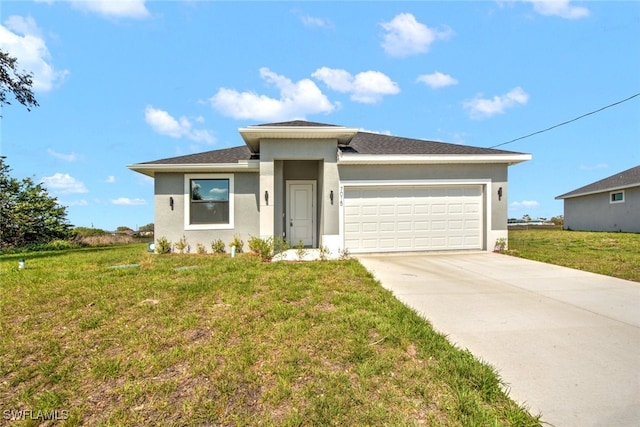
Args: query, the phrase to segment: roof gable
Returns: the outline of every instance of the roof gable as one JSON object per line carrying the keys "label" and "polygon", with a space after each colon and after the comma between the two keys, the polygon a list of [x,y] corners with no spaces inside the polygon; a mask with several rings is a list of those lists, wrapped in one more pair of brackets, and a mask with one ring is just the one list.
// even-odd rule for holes
{"label": "roof gable", "polygon": [[615,174],[603,179],[579,188],[570,192],[557,196],[556,199],[562,199],[610,191],[631,187],[640,186],[640,165]]}

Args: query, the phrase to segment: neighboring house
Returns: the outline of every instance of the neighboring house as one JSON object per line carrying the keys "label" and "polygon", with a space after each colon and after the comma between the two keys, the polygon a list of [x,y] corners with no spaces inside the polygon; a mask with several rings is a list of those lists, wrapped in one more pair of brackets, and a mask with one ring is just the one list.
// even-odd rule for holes
{"label": "neighboring house", "polygon": [[236,147],[129,165],[132,170],[153,177],[155,182],[155,235],[176,242],[184,235],[192,248],[199,242],[209,248],[213,240],[220,239],[228,245],[236,235],[246,242],[249,237],[282,237],[294,245],[301,243],[308,247],[325,247],[335,254],[347,248],[350,253],[445,250],[493,250],[496,240],[507,237],[507,166],[531,159],[530,154],[413,139],[363,132],[355,128],[300,121],[292,121],[245,127],[238,130],[246,145]]}
{"label": "neighboring house", "polygon": [[606,231],[640,232],[640,165],[556,197],[556,199],[564,200],[564,228],[573,230]]}

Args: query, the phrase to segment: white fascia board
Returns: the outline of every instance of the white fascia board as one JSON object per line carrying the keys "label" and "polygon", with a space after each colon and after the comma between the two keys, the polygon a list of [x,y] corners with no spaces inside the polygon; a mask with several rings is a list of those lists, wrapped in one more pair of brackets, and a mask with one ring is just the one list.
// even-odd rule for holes
{"label": "white fascia board", "polygon": [[170,172],[188,173],[199,172],[259,172],[259,161],[253,160],[247,160],[236,163],[217,163],[195,164],[138,164],[126,165],[129,169],[154,178],[155,173]]}
{"label": "white fascia board", "polygon": [[260,140],[265,139],[335,139],[342,143],[348,143],[359,130],[356,128],[350,128],[335,126],[294,126],[290,127],[278,126],[248,126],[250,127],[239,128],[238,130],[248,147],[254,152],[259,152]]}
{"label": "white fascia board", "polygon": [[555,197],[555,200],[560,200],[573,198],[591,195],[604,193],[608,193],[620,190],[623,190],[631,188],[640,187],[640,183],[628,184],[630,185],[622,186],[612,187],[595,191],[591,191],[578,193],[568,196],[563,195]]}
{"label": "white fascia board", "polygon": [[531,160],[532,154],[498,154],[466,155],[388,155],[354,154],[343,154],[338,155],[338,165],[380,164],[444,164],[467,163],[506,163],[511,165]]}

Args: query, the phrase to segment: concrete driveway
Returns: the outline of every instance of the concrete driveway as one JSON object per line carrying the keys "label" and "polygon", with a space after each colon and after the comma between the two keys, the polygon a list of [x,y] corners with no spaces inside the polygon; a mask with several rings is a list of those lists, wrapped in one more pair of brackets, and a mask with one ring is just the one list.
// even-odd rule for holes
{"label": "concrete driveway", "polygon": [[428,319],[435,328],[460,347],[467,348],[477,357],[494,366],[510,389],[510,396],[519,403],[526,405],[532,414],[541,414],[544,422],[557,426],[640,426],[640,283],[632,282],[508,256],[484,253],[363,255],[356,257],[388,289],[400,300]]}

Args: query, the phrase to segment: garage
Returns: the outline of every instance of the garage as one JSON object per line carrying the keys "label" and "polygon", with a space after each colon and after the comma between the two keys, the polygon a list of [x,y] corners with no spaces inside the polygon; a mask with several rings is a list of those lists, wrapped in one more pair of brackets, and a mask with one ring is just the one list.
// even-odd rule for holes
{"label": "garage", "polygon": [[435,186],[380,186],[344,187],[344,232],[345,246],[351,253],[441,250],[481,250],[483,234],[482,208],[483,204],[482,185],[449,185]]}

